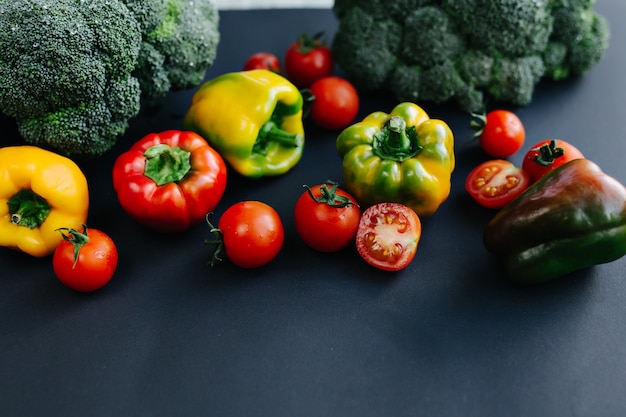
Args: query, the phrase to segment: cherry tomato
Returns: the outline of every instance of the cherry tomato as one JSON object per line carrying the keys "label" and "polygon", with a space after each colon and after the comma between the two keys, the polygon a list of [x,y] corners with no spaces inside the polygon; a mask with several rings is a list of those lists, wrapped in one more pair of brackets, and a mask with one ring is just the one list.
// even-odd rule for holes
{"label": "cherry tomato", "polygon": [[348,81],[340,77],[332,76],[320,78],[313,83],[310,89],[314,98],[311,109],[311,116],[313,121],[319,126],[326,129],[337,129],[344,128],[352,122],[358,113],[359,107],[359,97],[357,92],[353,85]]}
{"label": "cherry tomato", "polygon": [[249,57],[245,63],[243,69],[244,71],[256,69],[263,69],[271,71],[276,73],[280,73],[280,62],[277,56],[271,53],[267,52],[258,52]]}
{"label": "cherry tomato", "polygon": [[509,161],[505,160],[490,160],[479,165],[470,172],[466,179],[465,187],[470,196],[479,204],[484,207],[496,209],[501,208],[508,204],[529,187],[529,178],[527,173]]}
{"label": "cherry tomato", "polygon": [[481,115],[476,115],[476,120],[470,125],[477,129],[476,135],[483,150],[489,155],[495,158],[506,158],[513,155],[521,149],[525,140],[525,129],[523,124],[517,115],[511,111],[503,110],[493,110],[485,116]]}
{"label": "cherry tomato", "polygon": [[[284,242],[284,228],[280,216],[271,206],[259,201],[242,201],[231,206],[223,213],[218,223],[218,228],[211,230],[220,234],[220,245],[214,255],[218,261],[222,250],[233,264],[245,268],[254,268],[262,266],[273,260],[281,250]],[[206,243],[217,243],[210,241]]]}
{"label": "cherry tomato", "polygon": [[531,183],[535,182],[548,172],[574,159],[584,158],[581,151],[571,144],[565,141],[557,139],[548,139],[535,144],[525,155],[522,164],[522,169],[528,173]]}
{"label": "cherry tomato", "polygon": [[85,227],[81,233],[73,229],[58,229],[63,235],[63,239],[54,251],[53,258],[53,270],[58,279],[66,286],[80,292],[90,292],[101,288],[107,284],[113,276],[118,264],[118,252],[114,241],[105,233],[96,229],[89,229]]}
{"label": "cherry tomato", "polygon": [[333,252],[341,250],[354,241],[361,214],[361,210],[354,198],[343,190],[339,189],[337,183],[329,181],[309,188],[298,198],[294,211],[294,220],[297,233],[308,246],[320,252]]}
{"label": "cherry tomato", "polygon": [[417,214],[407,206],[397,203],[380,203],[370,207],[363,212],[356,235],[356,246],[359,253],[366,262],[379,269],[390,271],[398,271],[408,266],[414,258],[421,235],[421,223]]}
{"label": "cherry tomato", "polygon": [[334,67],[334,63],[330,49],[322,39],[324,33],[319,33],[312,37],[305,34],[301,35],[296,42],[292,43],[288,48],[286,52],[284,61],[285,71],[288,79],[297,86],[301,88],[308,88],[318,79],[331,75]]}

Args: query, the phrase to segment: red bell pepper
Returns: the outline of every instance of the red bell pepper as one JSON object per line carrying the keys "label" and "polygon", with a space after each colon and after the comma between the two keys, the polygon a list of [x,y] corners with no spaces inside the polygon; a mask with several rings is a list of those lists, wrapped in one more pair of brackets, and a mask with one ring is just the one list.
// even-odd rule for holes
{"label": "red bell pepper", "polygon": [[122,208],[133,218],[140,223],[156,230],[164,232],[177,232],[182,231],[204,220],[206,215],[215,208],[221,199],[226,186],[226,167],[223,159],[202,137],[195,133],[186,131],[171,130],[150,134],[139,140],[126,152],[118,156],[113,168],[113,185]]}

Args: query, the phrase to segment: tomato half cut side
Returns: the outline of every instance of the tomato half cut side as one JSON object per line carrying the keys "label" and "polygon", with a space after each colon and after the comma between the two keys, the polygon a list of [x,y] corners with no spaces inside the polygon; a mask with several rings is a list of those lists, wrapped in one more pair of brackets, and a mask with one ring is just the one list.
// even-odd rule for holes
{"label": "tomato half cut side", "polygon": [[396,271],[406,268],[414,258],[421,235],[421,223],[419,217],[410,207],[397,203],[380,203],[370,207],[363,212],[356,235],[356,246],[359,254],[369,264],[379,269],[389,271]]}
{"label": "tomato half cut side", "polygon": [[465,187],[470,196],[480,205],[487,208],[498,209],[507,205],[528,188],[530,181],[527,173],[507,160],[490,160],[479,165],[470,172],[466,179]]}

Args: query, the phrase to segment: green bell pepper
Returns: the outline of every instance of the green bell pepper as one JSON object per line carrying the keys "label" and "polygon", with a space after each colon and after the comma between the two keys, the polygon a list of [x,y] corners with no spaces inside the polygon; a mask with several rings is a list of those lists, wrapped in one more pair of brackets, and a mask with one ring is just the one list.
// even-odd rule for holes
{"label": "green bell pepper", "polygon": [[345,188],[350,191],[361,205],[371,205],[382,202],[395,202],[410,206],[420,217],[431,216],[450,194],[451,182],[451,174],[455,165],[453,134],[447,124],[441,120],[431,119],[422,108],[413,103],[405,102],[397,105],[389,114],[382,112],[374,112],[361,121],[344,129],[337,138],[336,147],[339,154],[343,159],[342,165]]}
{"label": "green bell pepper", "polygon": [[303,153],[304,139],[304,131],[302,119],[304,100],[301,93],[292,83],[282,76],[271,71],[258,69],[224,74],[204,83],[193,96],[191,105],[183,121],[183,128],[196,132],[205,138],[239,174],[253,178],[284,174],[299,162]]}
{"label": "green bell pepper", "polygon": [[604,173],[596,164],[587,159],[575,159],[546,174],[508,205],[501,209],[488,224],[484,232],[484,246],[500,260],[507,275],[513,282],[527,284],[547,281],[593,265],[611,262],[626,255],[626,190],[620,182]]}

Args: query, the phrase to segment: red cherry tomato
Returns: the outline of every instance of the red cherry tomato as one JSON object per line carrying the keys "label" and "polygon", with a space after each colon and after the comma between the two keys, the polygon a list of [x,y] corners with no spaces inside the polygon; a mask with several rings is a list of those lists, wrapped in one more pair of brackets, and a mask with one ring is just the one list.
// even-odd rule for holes
{"label": "red cherry tomato", "polygon": [[322,39],[324,33],[319,33],[312,37],[305,34],[301,35],[296,42],[292,43],[288,48],[286,52],[284,61],[285,71],[288,79],[297,86],[301,88],[308,88],[317,80],[332,74],[334,66],[332,55],[330,49]]}
{"label": "red cherry tomato", "polygon": [[89,229],[85,227],[82,233],[72,229],[59,229],[64,238],[56,248],[53,255],[53,270],[58,279],[66,286],[80,292],[90,292],[101,288],[107,284],[113,276],[118,264],[118,252],[114,241],[105,233],[96,229]]}
{"label": "red cherry tomato", "polygon": [[503,110],[495,110],[490,112],[485,116],[479,115],[476,120],[471,125],[478,130],[476,134],[479,140],[479,144],[486,153],[495,158],[506,158],[513,155],[521,149],[525,140],[525,129],[523,124],[517,115],[511,111]]}
{"label": "red cherry tomato", "polygon": [[490,160],[479,165],[470,172],[466,179],[465,187],[470,196],[480,205],[487,208],[497,209],[505,206],[527,189],[529,185],[529,178],[527,173],[510,162],[506,160]]}
{"label": "red cherry tomato", "polygon": [[311,117],[315,124],[326,129],[340,129],[346,127],[353,121],[357,114],[359,109],[359,97],[357,91],[351,83],[341,77],[331,76],[319,79],[313,83],[310,89],[314,98],[311,109]]}
{"label": "red cherry tomato", "polygon": [[276,73],[280,73],[280,62],[277,56],[271,53],[267,52],[258,52],[249,57],[245,63],[243,69],[244,71],[258,69],[263,69],[271,71]]}
{"label": "red cherry tomato", "polygon": [[216,242],[209,241],[206,243],[220,243],[213,257],[220,261],[219,255],[223,252],[233,264],[245,268],[254,268],[262,266],[273,260],[281,250],[284,242],[284,228],[280,216],[271,206],[259,201],[244,201],[235,204],[228,208],[222,215],[218,223],[218,228],[211,231],[218,232],[221,238]]}
{"label": "red cherry tomato", "polygon": [[360,218],[361,211],[355,199],[346,192],[338,188],[337,183],[329,182],[321,184],[308,188],[297,200],[294,211],[294,220],[297,233],[308,246],[321,252],[333,252],[341,250],[354,241]]}
{"label": "red cherry tomato", "polygon": [[414,258],[421,235],[421,223],[417,214],[410,208],[398,203],[380,203],[370,207],[363,212],[356,235],[356,247],[361,257],[369,264],[380,269],[390,271],[398,271],[408,266]]}
{"label": "red cherry tomato", "polygon": [[525,155],[522,164],[522,169],[529,174],[531,183],[535,182],[548,172],[574,159],[585,158],[581,151],[571,144],[565,141],[557,139],[548,139],[535,144]]}

